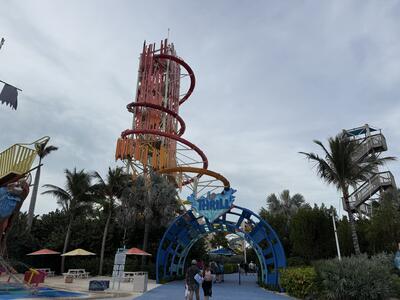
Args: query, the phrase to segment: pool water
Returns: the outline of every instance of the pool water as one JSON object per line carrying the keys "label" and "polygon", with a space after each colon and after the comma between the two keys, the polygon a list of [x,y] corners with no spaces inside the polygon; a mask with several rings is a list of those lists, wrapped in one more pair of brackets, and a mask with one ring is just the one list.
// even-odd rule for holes
{"label": "pool water", "polygon": [[34,294],[32,294],[32,291],[27,290],[20,286],[9,284],[11,285],[2,285],[0,288],[0,299],[24,299],[47,298],[70,297],[81,297],[86,295],[81,293],[65,291],[48,288],[44,287],[40,287],[36,290]]}

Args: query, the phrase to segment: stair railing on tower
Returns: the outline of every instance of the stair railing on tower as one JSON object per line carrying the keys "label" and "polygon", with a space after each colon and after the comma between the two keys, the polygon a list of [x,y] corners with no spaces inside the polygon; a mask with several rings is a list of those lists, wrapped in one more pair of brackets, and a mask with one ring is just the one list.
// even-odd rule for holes
{"label": "stair railing on tower", "polygon": [[[372,207],[371,203],[375,195],[384,191],[390,188],[396,189],[396,184],[393,174],[389,171],[380,172],[377,166],[376,168],[376,173],[372,174],[367,180],[355,186],[353,192],[349,195],[350,208],[353,213],[357,213],[361,215],[370,216],[372,211]],[[353,158],[354,161],[358,161],[360,162],[373,159],[379,156],[383,152],[387,151],[387,145],[385,137],[380,130],[373,128],[366,124],[364,126],[348,130],[343,130],[343,137],[347,138],[356,143],[358,143],[358,147],[356,153]],[[343,205],[345,209],[346,211],[346,205]]]}

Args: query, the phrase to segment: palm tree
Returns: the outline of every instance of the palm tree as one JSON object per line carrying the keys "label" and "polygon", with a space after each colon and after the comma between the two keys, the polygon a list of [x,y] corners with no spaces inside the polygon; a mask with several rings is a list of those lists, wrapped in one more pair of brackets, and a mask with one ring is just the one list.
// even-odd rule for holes
{"label": "palm tree", "polygon": [[333,184],[337,189],[341,191],[345,206],[348,213],[354,249],[357,256],[361,254],[355,224],[355,220],[350,206],[349,197],[349,186],[355,187],[359,181],[367,181],[376,172],[376,168],[381,165],[386,161],[396,159],[393,157],[375,158],[367,160],[358,161],[354,160],[355,155],[358,149],[358,145],[356,142],[337,136],[334,138],[329,138],[329,151],[319,140],[314,140],[314,143],[321,147],[326,158],[323,158],[314,153],[299,152],[305,155],[308,159],[316,163],[317,173],[322,180],[329,184]]}
{"label": "palm tree", "polygon": [[46,142],[34,145],[36,146],[36,150],[39,157],[39,162],[38,167],[35,174],[34,185],[31,197],[28,214],[27,223],[27,230],[30,231],[32,226],[37,196],[40,178],[41,172],[41,163],[44,157],[48,155],[52,152],[57,150],[58,148],[54,146],[51,145],[47,146],[48,140]]}
{"label": "palm tree", "polygon": [[268,211],[272,214],[284,214],[288,219],[296,213],[298,209],[304,205],[305,201],[304,197],[300,194],[296,194],[291,197],[289,190],[283,190],[279,197],[276,196],[275,193],[269,195],[267,198]]}
{"label": "palm tree", "polygon": [[[72,171],[65,169],[66,179],[65,189],[49,184],[44,185],[43,187],[48,189],[41,194],[49,194],[57,198],[57,203],[61,206],[62,210],[66,215],[68,219],[68,224],[64,242],[63,253],[66,253],[69,244],[71,233],[71,228],[75,217],[86,208],[90,207],[91,201],[91,196],[90,192],[91,184],[91,176],[83,170],[77,172],[76,168]],[[65,258],[63,255],[61,263],[61,272],[64,273]]]}
{"label": "palm tree", "polygon": [[[159,225],[166,225],[175,217],[179,209],[179,204],[177,200],[177,192],[175,186],[160,175],[155,173],[151,173],[149,178],[145,179],[145,188],[147,192],[147,196],[143,197],[143,202],[137,204],[140,206],[138,210],[142,212],[145,226],[143,240],[143,250],[146,251],[148,247],[148,239],[152,224]],[[146,262],[146,257],[142,256],[142,266],[144,266]],[[146,179],[149,182],[146,184]]]}
{"label": "palm tree", "polygon": [[[147,251],[148,245],[148,241],[152,226],[166,225],[176,216],[180,206],[177,198],[177,194],[175,186],[160,175],[152,172],[146,176],[139,176],[129,185],[124,190],[122,194],[120,212],[119,217],[121,224],[124,228],[124,236],[123,240],[124,246],[126,241],[126,232],[127,226],[132,224],[139,220],[144,222],[143,245],[143,250]],[[146,262],[146,257],[142,256],[142,267]]]}
{"label": "palm tree", "polygon": [[123,190],[121,194],[120,200],[120,204],[117,208],[116,220],[123,229],[123,235],[122,244],[125,249],[127,239],[127,234],[129,230],[133,229],[136,225],[136,221],[141,218],[141,214],[139,210],[140,204],[144,202],[144,198],[146,194],[144,180],[144,176],[138,176],[135,180],[126,182],[128,183]]}
{"label": "palm tree", "polygon": [[101,249],[99,269],[99,275],[102,275],[103,269],[104,255],[106,240],[109,229],[111,218],[115,210],[116,202],[121,196],[122,193],[127,185],[127,180],[128,176],[124,173],[122,167],[117,167],[114,169],[109,168],[107,176],[105,182],[98,172],[94,172],[93,177],[97,180],[96,184],[91,187],[97,199],[96,201],[103,207],[103,211],[106,215],[106,222],[104,228],[102,240]]}

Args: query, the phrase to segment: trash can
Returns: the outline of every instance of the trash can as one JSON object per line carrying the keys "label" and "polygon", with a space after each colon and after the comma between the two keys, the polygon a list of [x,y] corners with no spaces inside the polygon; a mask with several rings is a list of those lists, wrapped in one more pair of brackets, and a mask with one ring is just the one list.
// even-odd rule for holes
{"label": "trash can", "polygon": [[148,277],[148,272],[134,272],[133,277],[133,291],[143,293],[147,291]]}
{"label": "trash can", "polygon": [[73,283],[73,281],[74,277],[71,275],[67,275],[66,277],[65,275],[64,281],[65,279],[65,283]]}
{"label": "trash can", "polygon": [[89,283],[89,291],[103,291],[109,288],[109,280],[91,280]]}

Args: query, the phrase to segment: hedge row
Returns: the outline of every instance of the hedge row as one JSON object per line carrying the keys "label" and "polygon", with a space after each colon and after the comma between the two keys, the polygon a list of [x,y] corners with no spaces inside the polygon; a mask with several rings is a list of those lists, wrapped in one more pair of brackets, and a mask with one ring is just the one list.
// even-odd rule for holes
{"label": "hedge row", "polygon": [[312,296],[317,295],[319,291],[317,287],[318,283],[316,273],[313,267],[297,267],[295,268],[289,268],[281,271],[280,279],[281,285],[289,295],[302,299],[308,296]]}
{"label": "hedge row", "polygon": [[340,300],[373,299],[387,299],[392,296],[400,296],[400,279],[393,269],[393,256],[386,254],[380,254],[369,258],[365,255],[346,257],[340,261],[336,259],[320,261],[315,263],[312,267],[307,267],[289,268],[281,272],[280,282],[282,287],[286,290],[289,295],[303,299],[331,299]]}

